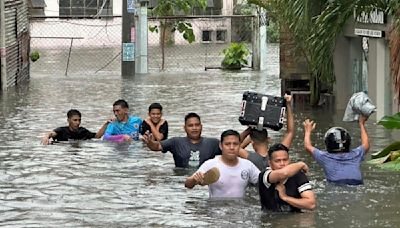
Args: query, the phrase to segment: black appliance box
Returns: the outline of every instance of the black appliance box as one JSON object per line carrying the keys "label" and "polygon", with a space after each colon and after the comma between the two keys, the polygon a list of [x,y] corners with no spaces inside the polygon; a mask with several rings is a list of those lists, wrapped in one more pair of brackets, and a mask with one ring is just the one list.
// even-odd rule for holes
{"label": "black appliance box", "polygon": [[283,123],[285,118],[286,104],[286,100],[282,97],[278,97],[247,91],[243,95],[242,103],[241,108],[241,112],[239,117],[239,121],[242,125],[246,125],[260,130],[269,128],[276,131],[280,130],[283,127]]}

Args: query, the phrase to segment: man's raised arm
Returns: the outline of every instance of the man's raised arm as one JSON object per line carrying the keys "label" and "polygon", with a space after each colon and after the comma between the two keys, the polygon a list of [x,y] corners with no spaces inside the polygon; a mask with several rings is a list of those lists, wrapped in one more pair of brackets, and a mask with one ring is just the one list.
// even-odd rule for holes
{"label": "man's raised arm", "polygon": [[292,107],[292,96],[290,95],[285,94],[284,97],[286,100],[287,119],[287,131],[281,143],[287,147],[288,148],[290,148],[292,142],[295,134],[294,117]]}

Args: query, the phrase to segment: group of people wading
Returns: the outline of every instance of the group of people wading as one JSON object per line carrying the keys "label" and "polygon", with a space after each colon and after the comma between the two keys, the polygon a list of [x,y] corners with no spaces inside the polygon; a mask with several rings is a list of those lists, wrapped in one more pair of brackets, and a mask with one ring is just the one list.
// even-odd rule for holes
{"label": "group of people wading", "polygon": [[[168,138],[168,123],[162,116],[162,106],[158,103],[154,103],[149,106],[148,115],[144,120],[136,116],[130,116],[128,103],[124,100],[117,100],[113,105],[114,118],[106,121],[96,133],[90,131],[80,126],[81,120],[81,113],[77,110],[70,110],[67,114],[69,126],[59,127],[48,133],[42,139],[43,144],[60,141],[81,140],[96,138],[116,142],[123,142],[142,139],[151,151],[172,152],[175,166],[184,168],[197,167],[197,171],[186,179],[185,187],[190,189],[197,185],[208,185],[210,198],[244,198],[247,186],[257,186],[261,204],[263,210],[280,211],[290,211],[313,210],[316,206],[316,196],[306,174],[309,168],[303,161],[291,163],[289,155],[289,151],[295,134],[294,119],[291,102],[293,97],[285,94],[287,115],[287,130],[280,143],[269,146],[268,131],[248,128],[241,133],[231,129],[222,132],[220,139],[206,137],[202,136],[202,125],[200,116],[195,113],[188,113],[184,119],[184,129],[187,136]],[[361,145],[350,150],[351,139],[349,134],[344,128],[336,127],[329,129],[325,135],[326,151],[313,147],[311,140],[311,134],[317,124],[308,119],[302,122],[305,130],[304,139],[305,149],[323,169],[327,181],[338,184],[355,185],[363,183],[360,167],[362,161],[369,148],[369,141],[365,126],[367,118],[361,115],[359,119],[359,124],[361,132]],[[246,149],[250,143],[255,151],[250,151]]]}

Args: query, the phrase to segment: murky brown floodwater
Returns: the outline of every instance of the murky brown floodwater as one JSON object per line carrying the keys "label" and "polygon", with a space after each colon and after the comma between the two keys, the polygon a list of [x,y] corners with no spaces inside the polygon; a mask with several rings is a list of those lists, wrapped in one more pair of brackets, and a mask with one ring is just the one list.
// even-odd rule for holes
{"label": "murky brown floodwater", "polygon": [[[243,91],[250,90],[279,95],[280,85],[275,66],[272,66],[271,73],[244,71],[237,73],[229,73],[214,71],[196,74],[159,74],[122,78],[118,75],[98,76],[33,75],[26,86],[1,94],[0,100],[0,225],[12,227],[122,227],[126,226],[185,227],[398,227],[400,223],[400,174],[383,170],[364,164],[362,168],[366,184],[358,187],[338,187],[327,185],[324,181],[322,170],[305,152],[302,147],[303,133],[301,123],[307,116],[317,120],[319,126],[314,138],[318,147],[322,145],[323,132],[331,125],[341,124],[342,111],[317,110],[295,107],[297,134],[292,155],[293,160],[305,160],[310,166],[309,176],[315,187],[319,204],[315,212],[296,214],[261,213],[256,189],[250,189],[244,201],[209,201],[207,187],[200,187],[190,190],[184,189],[184,180],[193,170],[175,170],[172,155],[148,151],[139,141],[128,144],[117,144],[94,140],[75,144],[41,145],[40,138],[46,132],[58,126],[66,125],[66,112],[71,108],[78,108],[83,114],[82,126],[95,132],[112,113],[112,102],[122,97],[130,103],[131,113],[145,117],[148,105],[153,102],[160,102],[164,107],[164,113],[170,125],[170,137],[183,135],[183,116],[192,110],[202,116],[204,135],[218,137],[223,130],[230,128],[244,130],[237,120]],[[394,139],[389,132],[368,121],[367,128],[372,140],[372,151],[376,151]],[[354,144],[359,136],[357,125],[345,124],[351,130]],[[273,139],[277,140],[280,135],[274,132]]]}

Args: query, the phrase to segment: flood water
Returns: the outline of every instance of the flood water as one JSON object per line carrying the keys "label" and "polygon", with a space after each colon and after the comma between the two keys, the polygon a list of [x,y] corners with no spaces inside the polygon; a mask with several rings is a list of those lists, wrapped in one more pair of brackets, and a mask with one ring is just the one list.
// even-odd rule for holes
{"label": "flood water", "polygon": [[[293,161],[304,160],[310,165],[309,177],[315,188],[318,205],[315,211],[297,214],[264,213],[260,211],[257,189],[250,188],[245,199],[238,201],[209,201],[207,187],[196,187],[190,190],[184,188],[184,181],[194,170],[175,169],[171,153],[164,154],[150,151],[140,142],[125,144],[112,143],[95,140],[69,144],[41,145],[40,140],[45,132],[67,124],[66,112],[72,107],[82,111],[82,126],[95,132],[112,114],[112,103],[121,97],[129,102],[131,113],[142,117],[146,116],[148,104],[159,101],[164,107],[164,115],[170,124],[170,137],[183,135],[183,117],[188,112],[198,112],[202,118],[204,136],[218,137],[223,130],[230,128],[244,130],[238,121],[242,92],[249,90],[278,95],[280,90],[280,81],[275,70],[265,72],[242,71],[238,73],[211,71],[195,74],[154,74],[125,78],[115,75],[72,76],[56,75],[32,75],[30,82],[2,94],[0,100],[0,225],[12,227],[315,227],[398,227],[400,223],[400,173],[382,170],[364,163],[362,167],[365,185],[357,187],[339,187],[326,184],[321,168],[306,154],[302,146],[303,133],[301,122],[306,118],[314,118],[318,123],[317,130],[312,137],[317,146],[322,147],[322,136],[329,126],[342,125],[352,132],[354,146],[359,143],[359,132],[356,124],[344,124],[340,121],[343,112],[326,109],[311,109],[299,106],[295,107],[297,134],[291,154]],[[371,121],[366,124],[372,143],[372,151],[376,151],[395,139],[390,132],[378,127]],[[281,132],[272,132],[272,140],[278,142]]]}

